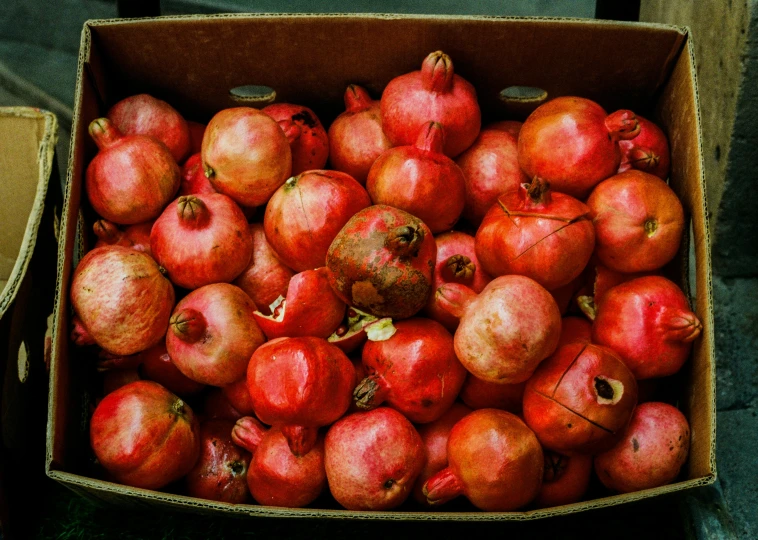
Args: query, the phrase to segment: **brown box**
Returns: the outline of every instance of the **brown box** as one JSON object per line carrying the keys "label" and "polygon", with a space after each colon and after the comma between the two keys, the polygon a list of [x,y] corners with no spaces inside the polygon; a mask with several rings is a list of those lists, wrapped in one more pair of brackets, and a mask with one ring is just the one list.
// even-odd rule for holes
{"label": "brown box", "polygon": [[[47,472],[50,477],[91,498],[130,506],[148,504],[238,515],[370,519],[451,520],[525,520],[613,505],[713,483],[715,479],[715,378],[710,249],[701,158],[700,125],[692,43],[687,29],[673,26],[573,20],[391,15],[221,15],[159,18],[150,20],[87,22],[82,35],[68,181],[62,226],[63,244],[58,263],[58,291],[49,408]],[[93,478],[89,455],[86,420],[88,416],[87,369],[67,340],[71,324],[68,291],[77,250],[77,225],[89,211],[82,189],[85,167],[96,151],[87,134],[87,125],[119,99],[143,91],[169,101],[191,120],[206,121],[218,110],[239,104],[231,98],[229,89],[243,85],[267,85],[275,90],[279,101],[301,103],[314,109],[327,125],[342,109],[342,95],[348,83],[364,84],[375,97],[392,77],[418,68],[427,53],[440,49],[452,56],[457,72],[476,86],[484,119],[503,119],[508,111],[499,97],[501,89],[516,85],[537,86],[552,96],[577,95],[595,99],[607,109],[629,108],[658,121],[669,135],[672,152],[671,185],[681,198],[692,227],[675,269],[681,285],[688,286],[688,246],[694,246],[695,270],[689,291],[696,291],[694,306],[705,328],[678,380],[682,384],[678,402],[692,424],[691,454],[681,481],[664,487],[548,509],[501,513],[438,511],[350,512],[334,506],[291,509],[217,503],[184,496],[127,487]]]}

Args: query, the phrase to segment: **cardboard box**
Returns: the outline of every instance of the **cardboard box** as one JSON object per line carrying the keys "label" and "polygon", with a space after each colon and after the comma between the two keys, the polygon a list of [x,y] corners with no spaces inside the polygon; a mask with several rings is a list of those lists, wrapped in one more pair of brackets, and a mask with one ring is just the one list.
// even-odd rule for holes
{"label": "cardboard box", "polygon": [[[259,516],[427,520],[526,520],[619,504],[712,483],[715,478],[715,378],[710,255],[701,157],[700,124],[692,44],[688,29],[664,25],[617,23],[594,21],[472,17],[374,15],[223,15],[162,18],[130,21],[89,21],[82,35],[70,162],[62,228],[63,248],[60,253],[49,411],[47,475],[92,499],[132,506],[148,504],[197,511]],[[349,83],[363,84],[376,97],[391,78],[418,68],[427,53],[440,49],[450,54],[459,73],[476,87],[485,120],[504,119],[507,111],[499,97],[501,89],[516,85],[537,86],[552,96],[577,95],[595,99],[609,111],[627,107],[658,121],[669,135],[672,152],[671,184],[682,200],[692,232],[683,247],[675,269],[681,284],[687,286],[688,245],[694,246],[695,270],[690,290],[696,291],[694,307],[705,328],[695,345],[692,358],[676,380],[680,383],[679,404],[692,424],[691,454],[681,481],[658,489],[602,498],[557,508],[519,512],[491,513],[440,508],[436,511],[350,512],[320,499],[306,510],[217,503],[174,494],[132,488],[93,478],[87,432],[90,396],[87,392],[88,369],[68,340],[71,324],[68,291],[77,250],[76,224],[90,213],[82,190],[84,171],[96,148],[87,135],[87,125],[121,98],[144,91],[173,103],[188,119],[206,121],[218,110],[239,104],[230,96],[230,89],[243,85],[265,85],[275,89],[279,101],[301,103],[314,109],[326,125],[343,109],[342,92]],[[92,224],[84,218],[85,232]]]}

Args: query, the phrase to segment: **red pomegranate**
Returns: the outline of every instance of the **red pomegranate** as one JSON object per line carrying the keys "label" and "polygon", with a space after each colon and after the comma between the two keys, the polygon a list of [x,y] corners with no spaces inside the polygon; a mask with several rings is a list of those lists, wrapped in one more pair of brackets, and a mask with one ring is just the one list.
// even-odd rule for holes
{"label": "red pomegranate", "polygon": [[701,333],[702,325],[697,316],[690,309],[688,300],[679,287],[671,281],[660,276],[648,276],[634,279],[612,288],[607,292],[598,308],[592,331],[592,342],[610,347],[618,354],[637,379],[643,379],[668,376],[677,372],[689,356],[693,342]]}
{"label": "red pomegranate", "polygon": [[690,441],[690,429],[686,418],[681,412],[672,406],[661,402],[650,402],[639,405],[635,410],[622,439],[611,449],[595,457],[595,470],[602,483],[610,489],[624,493],[657,487],[668,484],[675,480],[687,459]]}
{"label": "red pomegranate", "polygon": [[231,436],[232,440],[235,444],[253,454],[257,451],[258,446],[265,435],[269,430],[258,420],[252,416],[246,416],[237,418],[231,432]]}
{"label": "red pomegranate", "polygon": [[587,201],[596,233],[596,256],[602,264],[613,270],[628,273],[656,270],[672,260],[679,248],[684,230],[684,212],[680,201],[672,189],[661,178],[636,170],[631,170],[612,177],[601,183],[595,188]]}
{"label": "red pomegranate", "polygon": [[267,106],[260,110],[275,120],[287,137],[290,146],[292,159],[291,175],[298,175],[308,170],[323,169],[329,156],[329,140],[325,129],[318,118],[312,110],[301,105],[280,103]]}
{"label": "red pomegranate", "polygon": [[381,407],[371,411],[354,413],[344,417],[331,426],[325,438],[325,468],[330,491],[339,504],[350,510],[387,510],[402,504],[410,494],[414,483],[422,470],[426,459],[423,442],[415,428],[401,413],[386,407]]}
{"label": "red pomegranate", "polygon": [[254,351],[266,341],[253,316],[256,307],[246,294],[238,287],[225,283],[216,283],[201,287],[191,292],[178,303],[171,317],[169,330],[166,337],[166,344],[170,357],[181,372],[194,381],[216,386],[223,386],[239,380],[245,375],[248,363]]}
{"label": "red pomegranate", "polygon": [[393,146],[412,145],[423,125],[431,121],[442,123],[445,127],[447,135],[443,152],[450,157],[455,157],[471,146],[480,131],[481,123],[481,115],[474,87],[460,76],[454,74],[453,63],[449,56],[440,50],[427,55],[420,70],[399,76],[390,81],[384,89],[381,99],[381,110],[383,130]]}
{"label": "red pomegranate", "polygon": [[670,152],[667,138],[663,131],[654,123],[638,115],[636,116],[640,126],[639,134],[632,139],[618,141],[622,154],[622,160],[618,170],[619,174],[633,168],[652,174],[664,180],[668,178],[670,167]]}
{"label": "red pomegranate", "polygon": [[583,200],[595,185],[616,173],[621,161],[621,152],[617,141],[623,139],[631,139],[639,133],[639,124],[633,112],[628,110],[620,110],[608,115],[602,107],[593,101],[578,97],[558,97],[538,106],[526,120],[519,134],[518,147],[518,157],[521,167],[530,178],[539,177],[548,182],[554,190]]}
{"label": "red pomegranate", "polygon": [[543,477],[544,461],[542,449],[534,434],[518,417],[508,412],[495,409],[481,409],[466,416],[453,427],[449,436],[447,448],[448,466],[430,478],[424,486],[423,492],[431,506],[442,504],[460,495],[466,496],[477,508],[487,511],[509,511],[522,507],[534,499],[539,492]]}
{"label": "red pomegranate", "polygon": [[196,154],[201,152],[202,144],[202,140],[204,136],[206,126],[207,125],[192,121],[187,121],[190,139],[190,154]]}
{"label": "red pomegranate", "polygon": [[443,154],[444,128],[440,123],[430,122],[422,126],[414,145],[410,146],[399,146],[386,151],[377,158],[369,171],[366,187],[374,204],[383,204],[404,210],[422,220],[433,233],[440,233],[451,229],[459,219],[465,202],[465,181],[463,173],[453,160]]}
{"label": "red pomegranate", "polygon": [[484,270],[494,276],[509,274],[524,275],[533,279],[549,290],[553,290],[568,284],[580,275],[591,257],[595,242],[595,236],[592,223],[589,219],[589,207],[570,196],[552,191],[546,183],[536,177],[531,183],[520,186],[518,190],[501,195],[485,216],[476,234],[476,252]]}
{"label": "red pomegranate", "polygon": [[561,317],[557,306],[550,293],[532,279],[516,275],[498,277],[490,282],[479,295],[463,285],[450,283],[442,286],[436,292],[440,306],[461,319],[454,337],[456,354],[466,369],[476,377],[491,382],[502,384],[514,384],[527,380],[539,364],[555,350],[560,335]]}
{"label": "red pomegranate", "polygon": [[331,124],[328,132],[329,146],[329,158],[332,168],[347,173],[360,183],[365,185],[369,170],[376,159],[385,151],[392,147],[382,129],[380,102],[376,100],[372,100],[365,89],[357,85],[352,84],[347,87],[344,97],[346,111],[339,115]]}
{"label": "red pomegranate", "polygon": [[254,302],[261,313],[267,314],[271,313],[269,306],[280,297],[286,297],[289,283],[295,273],[281,261],[266,239],[263,225],[258,223],[252,223],[248,226],[253,242],[253,253],[248,267],[235,279],[233,283],[243,289]]}
{"label": "red pomegranate", "polygon": [[419,312],[426,303],[431,290],[432,274],[436,252],[436,245],[430,229],[420,220],[404,211],[383,205],[375,205],[360,211],[353,216],[337,235],[328,250],[326,262],[330,272],[330,285],[344,302],[379,317],[408,318]]}
{"label": "red pomegranate", "polygon": [[201,154],[199,152],[190,156],[181,167],[181,183],[179,191],[179,195],[205,194],[218,192],[212,185],[204,173]]}
{"label": "red pomegranate", "polygon": [[[96,343],[112,354],[126,356],[144,350],[158,343],[165,335],[175,298],[172,285],[152,258],[147,254],[121,246],[106,246],[93,249],[84,256],[76,268],[71,286],[71,301],[80,324],[73,331],[83,343]],[[71,336],[76,342],[77,336]]]}
{"label": "red pomegranate", "polygon": [[593,458],[589,455],[577,455],[569,457],[546,449],[544,453],[545,462],[542,487],[534,503],[536,507],[542,508],[565,505],[580,501],[584,496],[587,490],[592,472]]}
{"label": "red pomegranate", "polygon": [[456,162],[464,173],[465,187],[465,203],[462,216],[478,227],[486,213],[502,193],[517,190],[520,185],[530,180],[520,167],[518,161],[518,135],[522,122],[505,121],[492,124],[481,130],[473,145],[457,158]]}
{"label": "red pomegranate", "polygon": [[247,382],[256,415],[263,423],[280,427],[288,441],[291,452],[297,456],[305,456],[315,445],[319,427],[330,424],[342,416],[350,405],[355,373],[353,365],[341,350],[320,338],[313,337],[276,338],[258,348],[250,360],[247,373]]}
{"label": "red pomegranate", "polygon": [[247,386],[246,373],[245,376],[234,382],[221,388],[223,394],[231,406],[242,415],[249,416],[254,414],[252,400]]}
{"label": "red pomegranate", "polygon": [[246,106],[221,110],[210,121],[206,129],[202,146],[202,158],[204,171],[214,187],[220,192],[229,196],[242,206],[258,206],[266,203],[271,196],[290,176],[292,168],[292,157],[289,142],[277,122],[261,111]]}
{"label": "red pomegranate", "polygon": [[158,489],[182,477],[192,469],[199,456],[200,448],[199,427],[198,422],[189,406],[173,394],[157,383],[149,381],[136,381],[120,388],[104,397],[97,406],[90,422],[90,443],[99,463],[120,483],[139,488]]}
{"label": "red pomegranate", "polygon": [[104,219],[100,219],[94,223],[93,228],[94,232],[98,239],[94,247],[100,247],[106,245],[117,245],[131,248],[152,255],[150,248],[150,234],[153,223],[153,221],[127,226],[122,230],[116,225]]}
{"label": "red pomegranate", "polygon": [[469,373],[459,394],[460,399],[469,407],[474,410],[489,408],[501,409],[516,414],[521,414],[523,394],[526,382],[511,384],[500,384],[479,379]]}
{"label": "red pomegranate", "polygon": [[562,318],[561,335],[556,350],[567,344],[574,343],[591,343],[591,338],[592,324],[584,318],[572,316]]}
{"label": "red pomegranate", "polygon": [[550,291],[557,304],[562,315],[572,312],[578,312],[578,307],[576,304],[576,297],[583,292],[586,286],[586,279],[588,268],[592,262],[590,262],[585,268],[579,276],[567,284]]}
{"label": "red pomegranate", "polygon": [[397,410],[414,423],[424,423],[436,420],[450,407],[457,396],[465,379],[466,371],[455,355],[453,338],[443,326],[429,319],[415,318],[394,323],[396,331],[389,339],[381,341],[368,341],[362,351],[362,362],[368,374],[355,388],[353,396],[359,409],[370,410],[384,403]]}
{"label": "red pomegranate", "polygon": [[573,343],[563,347],[539,366],[527,383],[523,401],[523,416],[528,426],[533,430],[544,447],[564,454],[593,453],[611,448],[622,434],[637,403],[638,389],[633,375],[616,354],[608,348],[586,343]]}
{"label": "red pomegranate", "polygon": [[310,170],[288,180],[273,195],[266,208],[263,222],[267,240],[284,264],[298,272],[324,267],[327,250],[337,234],[353,215],[372,204],[365,189],[349,175],[336,171]]}
{"label": "red pomegranate", "polygon": [[226,195],[213,194],[182,196],[168,206],[155,223],[151,232],[151,250],[156,260],[166,270],[171,281],[178,286],[191,289],[218,282],[231,282],[241,274],[248,265],[253,251],[253,244],[245,217],[237,204]]}
{"label": "red pomegranate", "polygon": [[[469,287],[476,293],[480,293],[492,278],[481,267],[475,253],[475,241],[472,236],[458,231],[452,231],[435,236],[437,253],[433,277],[432,289],[435,291],[445,283],[458,283]],[[437,295],[431,294],[424,310],[426,316],[440,323],[453,333],[458,325],[458,319],[439,306],[437,302]]]}
{"label": "red pomegranate", "polygon": [[136,368],[131,368],[127,369],[116,369],[106,371],[103,375],[103,396],[107,395],[116,390],[130,383],[137,381],[142,380],[138,371]]}
{"label": "red pomegranate", "polygon": [[129,225],[143,222],[156,218],[178,190],[180,182],[180,173],[178,165],[165,147],[151,137],[140,135],[122,135],[107,118],[98,118],[89,125],[89,133],[100,150],[87,167],[85,183],[88,199],[96,212],[105,219],[118,224]]}
{"label": "red pomegranate", "polygon": [[168,149],[176,162],[181,163],[190,152],[190,134],[188,124],[182,116],[168,103],[147,94],[139,94],[124,99],[112,106],[108,112],[107,117],[123,135],[143,135],[152,137],[163,143]]}
{"label": "red pomegranate", "polygon": [[248,501],[249,495],[246,479],[251,458],[251,454],[233,443],[231,436],[235,421],[226,419],[204,420],[200,425],[200,455],[193,469],[188,472],[186,479],[187,493],[191,496],[222,502],[241,504]]}
{"label": "red pomegranate", "polygon": [[245,415],[234,408],[226,397],[221,388],[212,388],[206,395],[203,405],[203,412],[202,417],[205,419],[230,419],[235,421]]}

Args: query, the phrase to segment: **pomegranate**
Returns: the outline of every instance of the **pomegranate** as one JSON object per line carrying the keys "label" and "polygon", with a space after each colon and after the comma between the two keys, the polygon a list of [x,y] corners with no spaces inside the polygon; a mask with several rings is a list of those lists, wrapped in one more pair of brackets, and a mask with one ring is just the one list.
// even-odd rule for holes
{"label": "pomegranate", "polygon": [[618,170],[619,174],[633,168],[652,174],[664,180],[668,178],[670,167],[670,152],[667,138],[661,129],[654,123],[638,115],[636,116],[640,126],[639,134],[632,139],[618,141],[622,154],[622,160]]}
{"label": "pomegranate", "polygon": [[270,317],[258,311],[253,313],[254,318],[267,338],[309,336],[328,338],[342,322],[346,307],[340,298],[336,296],[329,284],[327,268],[323,267],[316,270],[306,270],[295,275],[289,283],[286,299],[281,297],[270,305],[273,313]]}
{"label": "pomegranate", "polygon": [[141,380],[140,374],[136,368],[131,368],[127,369],[107,370],[103,375],[103,396],[107,395],[116,390],[132,382]]}
{"label": "pomegranate", "polygon": [[[477,293],[481,292],[492,279],[487,273],[482,270],[475,253],[475,242],[473,236],[457,231],[451,231],[437,236],[435,240],[437,248],[437,253],[433,276],[432,290],[436,290],[446,283],[458,283],[467,286]],[[439,306],[436,295],[431,294],[424,310],[426,316],[440,323],[453,333],[458,325],[458,319]]]}
{"label": "pomegranate", "polygon": [[526,382],[511,384],[500,384],[479,379],[469,373],[458,396],[469,407],[475,410],[487,408],[492,408],[505,410],[515,414],[521,414],[523,394]]}
{"label": "pomegranate", "polygon": [[561,334],[556,350],[567,344],[574,343],[591,343],[591,338],[592,324],[582,317],[569,316],[562,319]]}
{"label": "pomegranate", "polygon": [[231,438],[235,444],[253,454],[257,451],[258,446],[268,430],[259,420],[252,416],[245,416],[237,419],[231,432]]}
{"label": "pomegranate", "polygon": [[354,413],[342,418],[329,428],[325,440],[325,468],[330,491],[339,504],[350,510],[387,510],[402,504],[410,494],[414,483],[424,467],[426,459],[423,443],[415,427],[400,413],[385,406],[363,413]]}
{"label": "pomegranate", "polygon": [[481,115],[474,87],[460,76],[454,74],[453,63],[449,56],[440,50],[429,54],[422,63],[421,70],[399,76],[390,81],[384,89],[381,99],[382,128],[393,146],[409,145],[414,142],[422,126],[430,121],[438,122],[444,125],[447,135],[443,152],[450,157],[455,157],[471,146],[480,131],[481,123]]}
{"label": "pomegranate", "polygon": [[253,352],[266,341],[254,318],[255,305],[239,287],[225,283],[217,283],[198,288],[190,293],[178,303],[171,317],[170,328],[166,337],[166,344],[170,357],[181,372],[194,381],[216,386],[231,384],[245,376],[248,363]]}
{"label": "pomegranate", "polygon": [[284,103],[267,105],[261,111],[276,120],[289,141],[292,159],[291,175],[298,175],[306,171],[316,169],[323,169],[329,156],[329,142],[326,130],[312,110],[304,106]]}
{"label": "pomegranate", "polygon": [[590,262],[580,274],[579,276],[567,284],[550,291],[557,304],[562,315],[565,315],[571,311],[575,311],[579,308],[575,304],[577,295],[581,294],[586,286],[586,275]]}
{"label": "pomegranate", "polygon": [[431,231],[422,221],[404,211],[383,205],[375,205],[360,211],[353,216],[336,236],[327,253],[326,263],[330,271],[329,280],[333,289],[344,302],[379,317],[408,318],[419,312],[426,303],[430,294],[436,247]]}
{"label": "pomegranate", "polygon": [[188,195],[199,194],[218,193],[205,175],[202,164],[202,158],[199,152],[190,156],[181,167],[181,182],[179,191],[179,195]]}
{"label": "pomegranate", "polygon": [[253,250],[253,244],[245,217],[239,207],[228,197],[219,193],[213,194],[182,196],[168,206],[155,223],[151,232],[151,250],[158,263],[165,268],[172,282],[184,288],[193,289],[217,282],[231,282],[241,274],[249,264]]}
{"label": "pomegranate", "polygon": [[396,331],[389,339],[381,341],[368,341],[362,351],[362,362],[368,374],[355,388],[353,396],[359,409],[370,410],[384,403],[397,410],[414,423],[424,423],[436,420],[450,407],[457,396],[465,379],[466,371],[456,357],[453,344],[453,338],[443,326],[429,319],[415,318],[394,323]]}
{"label": "pomegranate", "polygon": [[149,489],[158,489],[182,477],[191,470],[198,458],[200,449],[199,427],[198,422],[189,406],[173,394],[157,383],[149,381],[137,381],[126,385],[105,396],[96,408],[90,422],[90,443],[98,461],[116,481],[130,486]]}
{"label": "pomegranate", "polygon": [[473,145],[457,158],[456,162],[464,173],[465,187],[465,203],[462,216],[478,227],[487,212],[501,194],[518,189],[521,184],[528,183],[529,179],[519,166],[518,159],[518,135],[522,122],[506,121],[492,124],[481,130]]}
{"label": "pomegranate", "polygon": [[235,279],[233,283],[243,289],[254,302],[261,313],[268,314],[272,313],[269,306],[280,297],[286,297],[289,283],[295,273],[281,261],[266,239],[263,225],[258,223],[251,223],[248,228],[253,241],[253,253],[248,267]]}
{"label": "pomegranate", "polygon": [[190,151],[190,134],[188,125],[184,118],[168,103],[147,94],[139,94],[121,100],[109,109],[107,117],[123,135],[139,135],[150,136],[158,140],[166,146],[177,163],[181,163]]}
{"label": "pomegranate", "polygon": [[247,383],[256,415],[263,423],[280,427],[288,442],[292,453],[298,456],[305,456],[315,445],[319,427],[330,424],[342,416],[350,404],[355,372],[353,365],[341,350],[320,338],[313,337],[276,338],[258,348],[250,360],[247,373]]}
{"label": "pomegranate", "polygon": [[447,446],[448,466],[430,478],[423,487],[423,492],[431,506],[444,503],[460,495],[466,496],[477,508],[488,511],[509,511],[522,507],[534,499],[539,492],[543,477],[544,461],[542,449],[534,434],[518,417],[508,412],[495,409],[481,409],[471,413],[455,424],[450,433]]}
{"label": "pomegranate", "polygon": [[374,204],[384,204],[404,210],[422,220],[433,233],[443,232],[451,229],[459,219],[465,202],[465,180],[462,170],[449,158],[442,153],[444,137],[444,127],[440,124],[433,121],[422,126],[415,144],[411,146],[399,146],[386,151],[377,158],[369,171],[366,187]]}
{"label": "pomegranate", "polygon": [[277,122],[263,112],[247,107],[239,107],[221,110],[213,117],[206,128],[201,151],[204,171],[214,187],[220,192],[229,196],[241,205],[250,206],[258,206],[266,203],[271,196],[289,177],[292,169],[292,159],[289,142]]}
{"label": "pomegranate", "polygon": [[93,228],[95,234],[98,238],[95,247],[100,247],[106,245],[118,245],[131,248],[152,255],[150,248],[150,233],[153,223],[153,221],[127,226],[122,230],[116,225],[104,219],[100,219],[94,223]]}
{"label": "pomegranate", "polygon": [[608,115],[602,107],[593,101],[578,97],[568,96],[553,99],[541,105],[530,114],[521,129],[518,142],[518,158],[521,167],[530,178],[539,177],[548,182],[554,190],[583,200],[595,185],[616,173],[622,159],[618,141],[635,137],[639,132],[639,123],[631,110],[620,110]]}
{"label": "pomegranate", "polygon": [[681,203],[672,189],[661,178],[636,170],[630,170],[607,179],[594,189],[587,202],[596,233],[596,255],[602,264],[613,270],[628,273],[656,270],[672,260],[679,248],[684,230],[684,215]]}
{"label": "pomegranate", "polygon": [[454,403],[441,417],[434,421],[423,425],[417,429],[424,445],[427,457],[426,464],[416,481],[413,488],[413,498],[421,504],[427,505],[426,497],[423,493],[423,486],[430,477],[448,466],[447,451],[447,444],[450,432],[454,425],[465,416],[472,412],[469,408],[459,403]]}
{"label": "pomegranate", "polygon": [[591,264],[587,267],[592,267],[594,278],[591,285],[591,291],[589,288],[578,291],[575,299],[577,304],[581,311],[590,321],[594,321],[597,313],[597,307],[602,301],[607,291],[619,284],[641,277],[651,275],[660,275],[659,271],[624,273],[609,269],[601,264]]}
{"label": "pomegranate", "polygon": [[253,415],[254,411],[251,397],[247,386],[246,373],[245,376],[234,382],[221,388],[223,394],[231,406],[242,415],[247,416]]}
{"label": "pomegranate", "polygon": [[549,290],[553,290],[568,284],[580,275],[589,261],[593,251],[595,240],[593,225],[588,218],[589,207],[570,196],[551,191],[548,185],[537,177],[531,183],[520,186],[519,190],[501,195],[485,216],[476,234],[476,252],[484,270],[494,276],[509,274],[524,275],[533,279]]}
{"label": "pomegranate", "polygon": [[523,276],[510,275],[499,277],[490,282],[479,295],[463,285],[451,283],[443,285],[436,293],[441,306],[461,320],[454,337],[456,354],[466,369],[476,377],[491,382],[502,384],[514,384],[527,380],[539,364],[555,350],[560,335],[561,317],[557,306],[551,295],[535,281]]}
{"label": "pomegranate", "polygon": [[595,453],[612,447],[621,435],[637,403],[638,389],[633,375],[616,354],[608,348],[586,343],[571,343],[563,347],[539,366],[527,383],[523,401],[523,413],[526,423],[533,430],[544,447],[564,454]]}
{"label": "pomegranate", "polygon": [[175,298],[172,284],[164,277],[155,261],[147,254],[121,246],[104,246],[92,250],[83,257],[76,268],[71,286],[71,301],[80,324],[74,328],[73,340],[77,341],[77,333],[82,343],[96,343],[112,354],[126,356],[144,350],[159,342],[165,335]]}
{"label": "pomegranate", "polygon": [[369,206],[371,202],[368,195],[361,185],[348,175],[336,171],[310,170],[286,181],[273,195],[266,208],[263,222],[267,240],[285,265],[299,272],[323,267],[329,246],[339,231],[355,213]]}
{"label": "pomegranate", "polygon": [[577,455],[569,457],[546,449],[543,454],[545,460],[543,482],[539,493],[534,502],[537,507],[541,508],[565,505],[580,501],[583,497],[587,490],[592,472],[593,458],[589,455]]}
{"label": "pomegranate", "polygon": [[352,84],[347,87],[344,97],[346,111],[339,115],[331,124],[328,131],[329,147],[329,158],[332,168],[347,173],[360,183],[365,185],[369,170],[376,159],[386,150],[392,147],[382,129],[380,101],[371,99],[365,88]]}
{"label": "pomegranate", "polygon": [[200,426],[200,456],[192,470],[187,475],[186,480],[187,492],[190,496],[236,504],[241,504],[247,502],[249,495],[246,479],[251,457],[250,453],[242,449],[233,442],[231,436],[235,421],[226,419],[204,420]]}
{"label": "pomegranate", "polygon": [[635,410],[628,427],[619,443],[609,450],[595,457],[595,470],[602,483],[610,489],[624,493],[658,487],[670,483],[675,480],[688,456],[690,440],[690,431],[688,422],[684,415],[673,406],[660,402],[641,403]]}
{"label": "pomegranate", "polygon": [[107,118],[98,118],[89,125],[89,133],[100,150],[87,167],[85,183],[88,198],[95,211],[105,219],[118,224],[129,225],[143,222],[156,218],[176,193],[180,184],[180,172],[177,164],[164,146],[151,137],[140,135],[122,135]]}
{"label": "pomegranate", "polygon": [[235,421],[245,415],[234,408],[226,397],[221,388],[212,388],[206,395],[203,405],[203,419],[230,419]]}
{"label": "pomegranate", "polygon": [[196,154],[201,152],[202,144],[202,140],[204,136],[206,126],[207,125],[192,121],[187,121],[190,139],[190,154]]}
{"label": "pomegranate", "polygon": [[701,333],[702,325],[697,316],[690,309],[688,299],[676,284],[660,276],[648,276],[634,279],[610,289],[599,306],[592,330],[592,342],[610,347],[618,354],[637,379],[644,379],[672,375],[680,369],[690,354],[692,343]]}

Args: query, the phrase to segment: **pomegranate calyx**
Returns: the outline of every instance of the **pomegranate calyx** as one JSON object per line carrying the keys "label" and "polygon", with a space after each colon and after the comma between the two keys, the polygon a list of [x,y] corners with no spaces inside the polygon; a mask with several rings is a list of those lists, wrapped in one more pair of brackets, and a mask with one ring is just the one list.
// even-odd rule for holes
{"label": "pomegranate calyx", "polygon": [[436,51],[429,54],[422,63],[421,74],[424,87],[431,92],[444,93],[448,92],[452,89],[454,71],[452,60],[448,55],[441,51]]}
{"label": "pomegranate calyx", "polygon": [[460,318],[464,315],[467,310],[470,303],[474,301],[477,295],[472,289],[464,285],[456,283],[444,283],[435,293],[436,299],[440,307],[455,317]]}
{"label": "pomegranate calyx", "polygon": [[377,407],[384,401],[385,395],[384,387],[380,382],[380,377],[375,373],[364,378],[355,388],[353,392],[353,396],[355,404],[360,410],[371,410]]}
{"label": "pomegranate calyx", "polygon": [[629,162],[630,166],[636,169],[644,171],[649,171],[656,168],[660,161],[660,156],[650,149],[643,147],[635,147],[629,154]]}
{"label": "pomegranate calyx", "polygon": [[546,181],[539,177],[535,176],[530,184],[521,184],[520,190],[523,190],[524,200],[524,206],[527,208],[536,208],[546,206],[550,204],[552,199],[551,195],[550,184]]}
{"label": "pomegranate calyx", "polygon": [[633,111],[622,109],[608,115],[605,120],[605,126],[613,140],[627,140],[632,139],[640,134],[640,123]]}
{"label": "pomegranate calyx", "polygon": [[392,323],[392,318],[383,318],[368,324],[364,327],[369,341],[377,342],[380,341],[385,341],[389,339],[396,333],[397,329]]}
{"label": "pomegranate calyx", "polygon": [[401,258],[416,256],[421,248],[425,237],[425,233],[422,227],[410,225],[404,225],[391,230],[388,234],[384,245],[395,255]]}
{"label": "pomegranate calyx", "polygon": [[243,416],[237,420],[231,434],[232,441],[238,446],[252,453],[254,453],[263,437],[266,432],[266,428],[255,418],[251,416]]}
{"label": "pomegranate calyx", "polygon": [[441,267],[441,277],[447,282],[454,282],[466,285],[472,283],[476,270],[476,266],[470,258],[461,254],[455,254],[448,258]]}
{"label": "pomegranate calyx", "polygon": [[289,143],[292,144],[301,136],[302,132],[301,126],[288,117],[277,122],[284,133]]}
{"label": "pomegranate calyx", "polygon": [[422,151],[437,154],[442,154],[445,140],[445,132],[442,124],[438,122],[432,121],[424,125],[420,131],[415,144],[415,147]]}
{"label": "pomegranate calyx", "polygon": [[104,219],[100,219],[94,223],[93,230],[98,239],[108,244],[115,244],[120,241],[124,233],[116,225],[109,221]]}
{"label": "pomegranate calyx", "polygon": [[644,227],[647,237],[650,238],[654,236],[659,226],[658,221],[653,218],[648,218],[644,223]]}
{"label": "pomegranate calyx", "polygon": [[422,491],[424,495],[427,499],[427,503],[432,506],[445,503],[463,493],[463,485],[448,466],[447,467],[431,477],[424,485]]}
{"label": "pomegranate calyx", "polygon": [[88,127],[88,131],[100,151],[116,144],[124,137],[108,118],[99,118],[92,121]]}
{"label": "pomegranate calyx", "polygon": [[184,226],[194,229],[200,228],[204,226],[208,223],[210,217],[207,207],[203,201],[194,195],[189,195],[185,196],[180,196],[177,201],[177,210],[180,223]]}
{"label": "pomegranate calyx", "polygon": [[693,312],[678,308],[663,308],[661,316],[661,321],[665,339],[669,341],[677,341],[685,343],[693,341],[701,334],[703,326],[701,322]]}
{"label": "pomegranate calyx", "polygon": [[287,440],[291,453],[297,457],[305,456],[315,446],[318,434],[318,429],[314,427],[294,425],[281,426],[281,431]]}
{"label": "pomegranate calyx", "polygon": [[73,319],[73,327],[71,335],[71,339],[76,345],[81,346],[94,345],[95,341],[91,334],[87,331],[79,317],[75,316]]}
{"label": "pomegranate calyx", "polygon": [[193,343],[198,341],[205,333],[207,326],[206,320],[201,312],[191,309],[184,309],[172,315],[169,322],[171,329],[178,338],[187,343]]}
{"label": "pomegranate calyx", "polygon": [[556,452],[546,450],[544,453],[544,460],[545,464],[543,482],[548,483],[559,480],[565,472],[568,465],[569,458]]}
{"label": "pomegranate calyx", "polygon": [[372,104],[371,98],[366,90],[362,87],[351,83],[347,88],[344,97],[346,111],[350,113],[356,113],[368,109]]}

